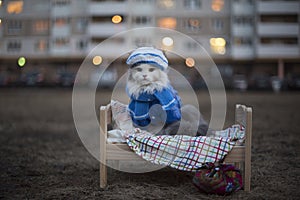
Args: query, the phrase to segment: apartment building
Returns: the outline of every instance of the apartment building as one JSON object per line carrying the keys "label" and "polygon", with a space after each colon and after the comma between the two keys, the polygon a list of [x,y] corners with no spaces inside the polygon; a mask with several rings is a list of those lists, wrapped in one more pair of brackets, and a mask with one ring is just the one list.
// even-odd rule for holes
{"label": "apartment building", "polygon": [[[15,75],[14,79],[27,72],[36,71],[43,72],[48,82],[53,81],[60,74],[64,72],[76,72],[83,60],[93,48],[113,35],[133,28],[152,27],[158,27],[172,29],[187,35],[202,45],[212,57],[217,64],[222,74],[229,77],[236,73],[249,76],[256,73],[265,73],[283,78],[290,73],[300,73],[299,27],[300,9],[300,1],[268,0],[164,0],[71,0],[0,0],[0,73],[9,73]],[[132,35],[128,37],[114,37],[110,46],[99,52],[98,61],[93,65],[97,68],[103,62],[107,61],[125,46],[133,46],[152,45],[177,52],[183,51],[189,53],[191,58],[195,55],[197,44],[175,34],[166,35],[154,31],[139,35]],[[20,68],[17,61],[22,55],[26,60],[25,67]],[[181,71],[189,71],[184,68],[185,63],[181,62]],[[114,62],[115,66],[125,64],[121,62]],[[120,73],[125,69],[119,67]],[[170,55],[172,60],[177,58]]]}

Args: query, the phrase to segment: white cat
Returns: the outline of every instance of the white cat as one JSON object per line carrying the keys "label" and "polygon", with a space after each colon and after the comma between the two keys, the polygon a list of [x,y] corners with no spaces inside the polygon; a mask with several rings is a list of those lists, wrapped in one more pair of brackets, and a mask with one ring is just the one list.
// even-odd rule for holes
{"label": "white cat", "polygon": [[[130,96],[138,97],[141,93],[145,92],[150,94],[154,94],[154,91],[161,91],[169,85],[169,81],[168,76],[166,72],[159,69],[148,64],[140,64],[142,65],[132,68],[130,68],[128,72],[127,87],[127,91]],[[156,134],[172,135],[179,134],[189,135],[193,136],[198,135],[205,135],[208,127],[207,123],[202,116],[194,106],[190,105],[186,105],[181,108],[181,120],[175,122],[167,125],[161,125],[163,124],[155,125],[151,125],[146,129],[152,132],[156,132]]]}
{"label": "white cat", "polygon": [[164,134],[168,135],[183,134],[195,136],[196,135],[205,135],[208,127],[206,122],[196,108],[190,105],[181,107],[181,100],[177,92],[170,84],[167,73],[168,61],[162,52],[151,47],[143,47],[134,51],[126,61],[129,66],[126,90],[130,98],[128,109],[132,118],[134,125],[141,128],[156,134]]}

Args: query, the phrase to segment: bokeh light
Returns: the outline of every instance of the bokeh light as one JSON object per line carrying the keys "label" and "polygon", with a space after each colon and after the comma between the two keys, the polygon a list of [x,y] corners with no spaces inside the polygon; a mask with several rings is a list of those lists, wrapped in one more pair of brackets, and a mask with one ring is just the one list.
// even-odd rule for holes
{"label": "bokeh light", "polygon": [[165,17],[167,18],[162,18],[158,20],[158,26],[162,28],[176,29],[177,23],[176,19],[172,17]]}
{"label": "bokeh light", "polygon": [[19,57],[18,59],[18,63],[19,67],[24,67],[26,63],[26,58],[24,57]]}
{"label": "bokeh light", "polygon": [[100,65],[101,64],[103,59],[102,58],[101,56],[94,56],[93,59],[93,61],[92,61],[94,65]]}
{"label": "bokeh light", "polygon": [[173,39],[170,37],[164,37],[162,40],[163,45],[168,46],[169,47],[173,45],[174,43]]}
{"label": "bokeh light", "polygon": [[211,38],[210,41],[210,45],[212,52],[223,55],[226,53],[226,40],[223,38]]}
{"label": "bokeh light", "polygon": [[195,60],[193,58],[189,57],[187,59],[186,57],[185,63],[187,67],[194,67],[195,65]]}
{"label": "bokeh light", "polygon": [[224,0],[213,0],[211,6],[212,10],[216,12],[218,12],[222,10],[224,6]]}
{"label": "bokeh light", "polygon": [[23,10],[23,4],[24,4],[23,0],[17,0],[15,1],[8,1],[7,4],[6,8],[7,12],[7,13],[12,14],[18,14],[22,12]]}
{"label": "bokeh light", "polygon": [[122,17],[119,15],[114,15],[112,18],[112,22],[115,24],[121,23],[122,21]]}

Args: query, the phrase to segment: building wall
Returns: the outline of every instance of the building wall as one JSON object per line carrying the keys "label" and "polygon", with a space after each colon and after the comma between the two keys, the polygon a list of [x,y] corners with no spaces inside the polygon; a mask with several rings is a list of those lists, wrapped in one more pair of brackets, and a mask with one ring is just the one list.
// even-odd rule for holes
{"label": "building wall", "polygon": [[[122,31],[144,27],[157,27],[173,29],[187,35],[203,46],[206,51],[210,54],[220,68],[231,66],[234,73],[244,73],[248,75],[265,71],[262,63],[266,61],[273,64],[267,65],[272,74],[278,75],[279,60],[287,65],[287,71],[283,71],[283,75],[292,71],[298,72],[300,57],[300,2],[296,0],[285,1],[255,0],[162,0],[158,1],[150,0],[115,0],[111,1],[83,0],[18,0],[16,1],[0,1],[0,68],[15,67],[16,59],[20,56],[24,56],[29,60],[34,58],[34,66],[45,65],[52,67],[64,65],[71,69],[71,60],[75,59],[78,67],[87,54],[101,42],[109,37]],[[160,48],[166,48],[160,40],[165,36],[155,32],[148,32],[142,35],[133,35],[128,38],[115,38],[110,46],[99,52],[104,59],[108,59],[121,47],[127,45],[136,46],[151,45],[157,41],[154,45]],[[175,52],[183,51],[189,53],[193,57],[199,56],[195,53],[198,45],[175,35],[169,35],[173,40],[174,44],[167,48]],[[113,15],[121,15],[121,23],[112,23]],[[32,62],[28,62],[26,66],[30,66]],[[45,64],[45,60],[50,63]],[[40,57],[43,61],[39,62]]]}

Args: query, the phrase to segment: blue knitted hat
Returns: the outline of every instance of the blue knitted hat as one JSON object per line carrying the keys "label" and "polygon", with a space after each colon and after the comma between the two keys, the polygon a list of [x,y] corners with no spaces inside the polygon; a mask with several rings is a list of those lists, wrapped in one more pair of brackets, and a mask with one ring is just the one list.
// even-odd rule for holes
{"label": "blue knitted hat", "polygon": [[159,68],[164,71],[165,70],[167,69],[168,65],[168,61],[161,50],[156,49],[152,47],[140,47],[132,52],[130,56],[128,58],[126,62],[130,67],[134,67],[140,64],[149,64]]}

